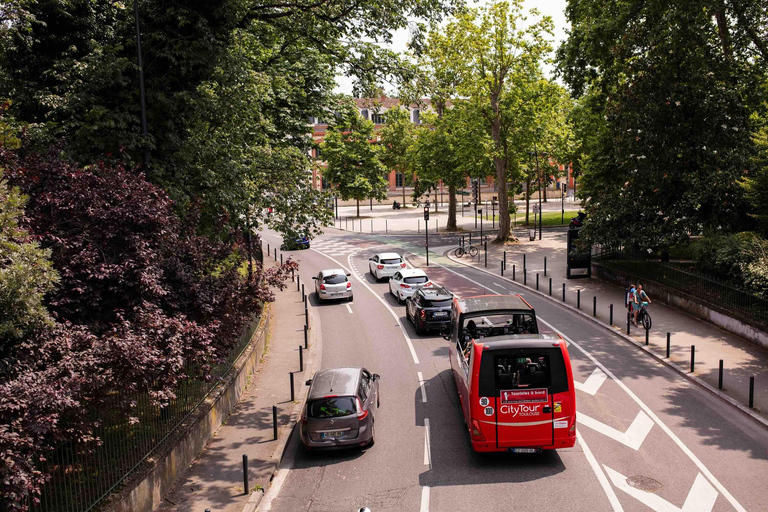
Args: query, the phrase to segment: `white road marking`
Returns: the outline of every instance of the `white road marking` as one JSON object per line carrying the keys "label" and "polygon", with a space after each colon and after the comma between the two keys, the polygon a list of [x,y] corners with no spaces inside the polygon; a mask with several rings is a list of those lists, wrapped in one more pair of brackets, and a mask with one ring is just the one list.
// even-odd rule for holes
{"label": "white road marking", "polygon": [[497,290],[489,287],[485,287],[488,289],[498,294],[500,293],[502,294],[506,294],[507,292],[503,290],[500,292]]}
{"label": "white road marking", "polygon": [[503,289],[504,287],[505,286],[496,282],[493,282],[494,285],[499,287]]}
{"label": "white road marking", "polygon": [[627,484],[625,476],[604,465],[605,470],[615,486],[653,510],[657,512],[711,512],[718,497],[718,493],[701,473],[698,474],[681,509],[655,494],[637,489]]}
{"label": "white road marking", "polygon": [[583,449],[586,458],[593,470],[609,501],[612,507],[615,512],[623,512],[623,509],[614,491],[596,459],[590,449],[577,429],[577,438]]}
{"label": "white road marking", "polygon": [[430,428],[429,419],[425,417],[424,421],[425,425],[425,438],[424,461],[424,465],[428,465],[431,471],[432,468],[431,451],[430,432]]}
{"label": "white road marking", "polygon": [[643,411],[639,411],[629,428],[625,432],[621,432],[605,424],[582,413],[577,412],[577,421],[581,424],[590,428],[635,450],[638,450],[653,427],[654,423]]}
{"label": "white road marking", "polygon": [[[541,317],[537,315],[537,319],[547,326],[555,332],[561,334],[565,340],[580,351],[622,388],[675,443],[689,458],[699,469],[704,475],[729,502],[738,512],[747,512],[744,508],[717,479],[691,450],[663,423],[659,417],[610,371],[588,352],[548,322]],[[490,288],[451,269],[442,265],[436,263],[433,265],[441,267],[477,285],[490,290]]]}
{"label": "white road marking", "polygon": [[595,368],[591,374],[583,384],[574,380],[575,388],[577,389],[594,396],[607,378],[606,374],[601,371],[600,368]]}
{"label": "white road marking", "polygon": [[423,486],[422,489],[420,512],[428,512],[429,508],[430,488],[427,486]]}
{"label": "white road marking", "polygon": [[422,403],[427,403],[427,398],[425,390],[425,385],[422,373],[421,372],[417,372],[422,399]]}
{"label": "white road marking", "polygon": [[271,509],[272,502],[278,495],[285,481],[290,470],[290,468],[280,468],[277,472],[269,486],[268,490],[261,502],[257,510],[264,512],[270,511]]}
{"label": "white road marking", "polygon": [[346,308],[347,308],[349,313],[352,314],[353,314],[353,312],[350,305],[348,304],[346,304]]}

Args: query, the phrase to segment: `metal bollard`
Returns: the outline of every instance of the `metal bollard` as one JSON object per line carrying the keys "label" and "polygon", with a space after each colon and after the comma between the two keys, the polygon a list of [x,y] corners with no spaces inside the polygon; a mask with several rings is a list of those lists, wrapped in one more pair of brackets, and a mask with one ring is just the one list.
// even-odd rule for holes
{"label": "metal bollard", "polygon": [[268,242],[267,247],[267,253],[268,255],[271,251],[270,248],[270,244]]}
{"label": "metal bollard", "polygon": [[718,389],[722,390],[723,388],[723,372],[724,362],[721,358],[721,360],[719,360],[719,364],[718,385]]}
{"label": "metal bollard", "polygon": [[504,263],[502,260],[500,263],[500,275],[503,276],[504,274]]}
{"label": "metal bollard", "polygon": [[627,326],[626,331],[627,335],[630,335],[630,324],[631,314],[629,311],[627,314]]}
{"label": "metal bollard", "polygon": [[307,305],[308,303],[309,302],[305,301],[305,324],[308,328],[309,325],[308,316],[308,310]]}
{"label": "metal bollard", "polygon": [[750,376],[749,389],[749,407],[750,409],[754,408],[754,382],[755,378],[754,376]]}
{"label": "metal bollard", "polygon": [[506,251],[503,251],[503,258],[504,266],[506,269],[507,262],[507,258]]}
{"label": "metal bollard", "polygon": [[610,304],[609,307],[609,325],[612,326],[613,326],[613,304]]}
{"label": "metal bollard", "polygon": [[487,240],[484,244],[484,265],[486,269],[487,267]]}
{"label": "metal bollard", "polygon": [[690,372],[693,373],[694,373],[695,369],[695,345],[691,345],[691,368]]}
{"label": "metal bollard", "polygon": [[647,328],[645,331],[645,345],[648,346],[649,344],[649,331]]}
{"label": "metal bollard", "polygon": [[562,301],[565,302],[566,298],[566,285],[564,282],[562,285]]}
{"label": "metal bollard", "polygon": [[552,279],[550,276],[549,281],[549,296],[552,296]]}
{"label": "metal bollard", "polygon": [[245,495],[249,494],[249,490],[248,469],[248,459],[247,455],[243,454],[242,458],[243,466],[243,473],[244,493]]}
{"label": "metal bollard", "polygon": [[515,264],[513,264],[513,281],[517,280],[516,279],[516,271]]}
{"label": "metal bollard", "polygon": [[277,261],[277,248],[275,248],[274,251],[274,260]]}
{"label": "metal bollard", "polygon": [[523,254],[523,266],[524,272],[525,272],[527,268],[526,259],[526,254]]}
{"label": "metal bollard", "polygon": [[306,296],[303,282],[301,285],[302,301],[306,303]]}
{"label": "metal bollard", "polygon": [[670,358],[671,338],[670,332],[667,332],[666,341],[666,358]]}
{"label": "metal bollard", "polygon": [[294,269],[291,269],[292,281],[293,283],[295,280],[295,273]]}
{"label": "metal bollard", "polygon": [[308,348],[308,326],[306,323],[304,326],[304,342],[305,348]]}
{"label": "metal bollard", "polygon": [[282,267],[283,264],[283,255],[281,252],[280,257],[280,261]]}
{"label": "metal bollard", "polygon": [[273,417],[273,428],[274,440],[278,440],[278,436],[277,415],[277,407],[273,405],[272,407]]}
{"label": "metal bollard", "polygon": [[527,272],[525,268],[523,269],[524,273],[524,279],[523,284],[526,285],[527,285]]}
{"label": "metal bollard", "polygon": [[578,289],[577,292],[577,309],[580,309],[580,295],[581,289]]}
{"label": "metal bollard", "polygon": [[299,347],[299,363],[300,367],[299,372],[303,372],[303,348],[300,344]]}
{"label": "metal bollard", "polygon": [[291,401],[292,403],[295,399],[294,377],[294,372],[289,372],[290,378],[290,389]]}
{"label": "metal bollard", "polygon": [[547,276],[547,259],[548,258],[544,257],[544,276]]}
{"label": "metal bollard", "polygon": [[597,306],[596,296],[593,296],[593,317],[596,317],[596,304]]}
{"label": "metal bollard", "polygon": [[539,288],[539,273],[536,273],[536,289],[538,292]]}

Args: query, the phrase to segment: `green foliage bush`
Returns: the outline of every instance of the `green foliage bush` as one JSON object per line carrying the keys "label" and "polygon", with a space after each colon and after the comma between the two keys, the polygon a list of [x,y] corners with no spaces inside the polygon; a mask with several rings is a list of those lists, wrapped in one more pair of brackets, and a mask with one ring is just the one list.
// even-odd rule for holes
{"label": "green foliage bush", "polygon": [[729,281],[735,286],[746,289],[764,298],[768,298],[768,241],[760,235],[754,232],[742,232],[733,234],[719,234],[706,236],[692,245],[696,265],[699,269]]}

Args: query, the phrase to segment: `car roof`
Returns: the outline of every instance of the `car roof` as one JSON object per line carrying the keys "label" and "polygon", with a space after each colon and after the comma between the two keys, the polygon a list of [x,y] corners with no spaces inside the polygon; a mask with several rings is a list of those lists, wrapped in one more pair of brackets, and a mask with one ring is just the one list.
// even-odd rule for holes
{"label": "car roof", "polygon": [[461,313],[468,313],[488,311],[509,310],[534,310],[523,298],[518,295],[485,295],[480,296],[461,298],[456,301],[459,309]]}
{"label": "car roof", "polygon": [[484,349],[491,350],[526,348],[552,348],[563,340],[557,336],[546,334],[519,334],[517,335],[511,335],[489,338],[482,338],[478,341],[483,345]]}
{"label": "car roof", "polygon": [[393,252],[388,252],[390,253],[382,253],[378,254],[379,258],[402,258],[401,255],[398,254]]}
{"label": "car roof", "polygon": [[424,276],[426,276],[426,274],[423,270],[419,269],[402,269],[404,270],[400,270],[401,275],[405,277]]}
{"label": "car roof", "polygon": [[416,292],[422,294],[426,298],[432,300],[444,298],[445,299],[450,299],[453,295],[444,287],[440,286],[440,287],[425,288],[421,288]]}
{"label": "car roof", "polygon": [[356,395],[357,387],[360,373],[363,368],[357,367],[343,367],[345,368],[324,369],[315,373],[310,390],[309,399],[321,398],[329,394],[338,395]]}
{"label": "car roof", "polygon": [[346,275],[345,271],[341,269],[327,269],[321,271],[321,275],[324,277],[330,275]]}

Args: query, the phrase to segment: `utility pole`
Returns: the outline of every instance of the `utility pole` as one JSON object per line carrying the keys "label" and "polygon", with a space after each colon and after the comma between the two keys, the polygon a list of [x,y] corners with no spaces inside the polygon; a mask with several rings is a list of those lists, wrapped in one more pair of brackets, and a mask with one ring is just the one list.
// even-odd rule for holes
{"label": "utility pole", "polygon": [[140,99],[142,130],[144,150],[144,170],[146,178],[149,179],[150,152],[148,142],[148,133],[146,112],[145,89],[144,83],[143,64],[141,45],[138,4],[138,0],[134,0],[135,25],[137,38],[137,60],[139,73]]}

